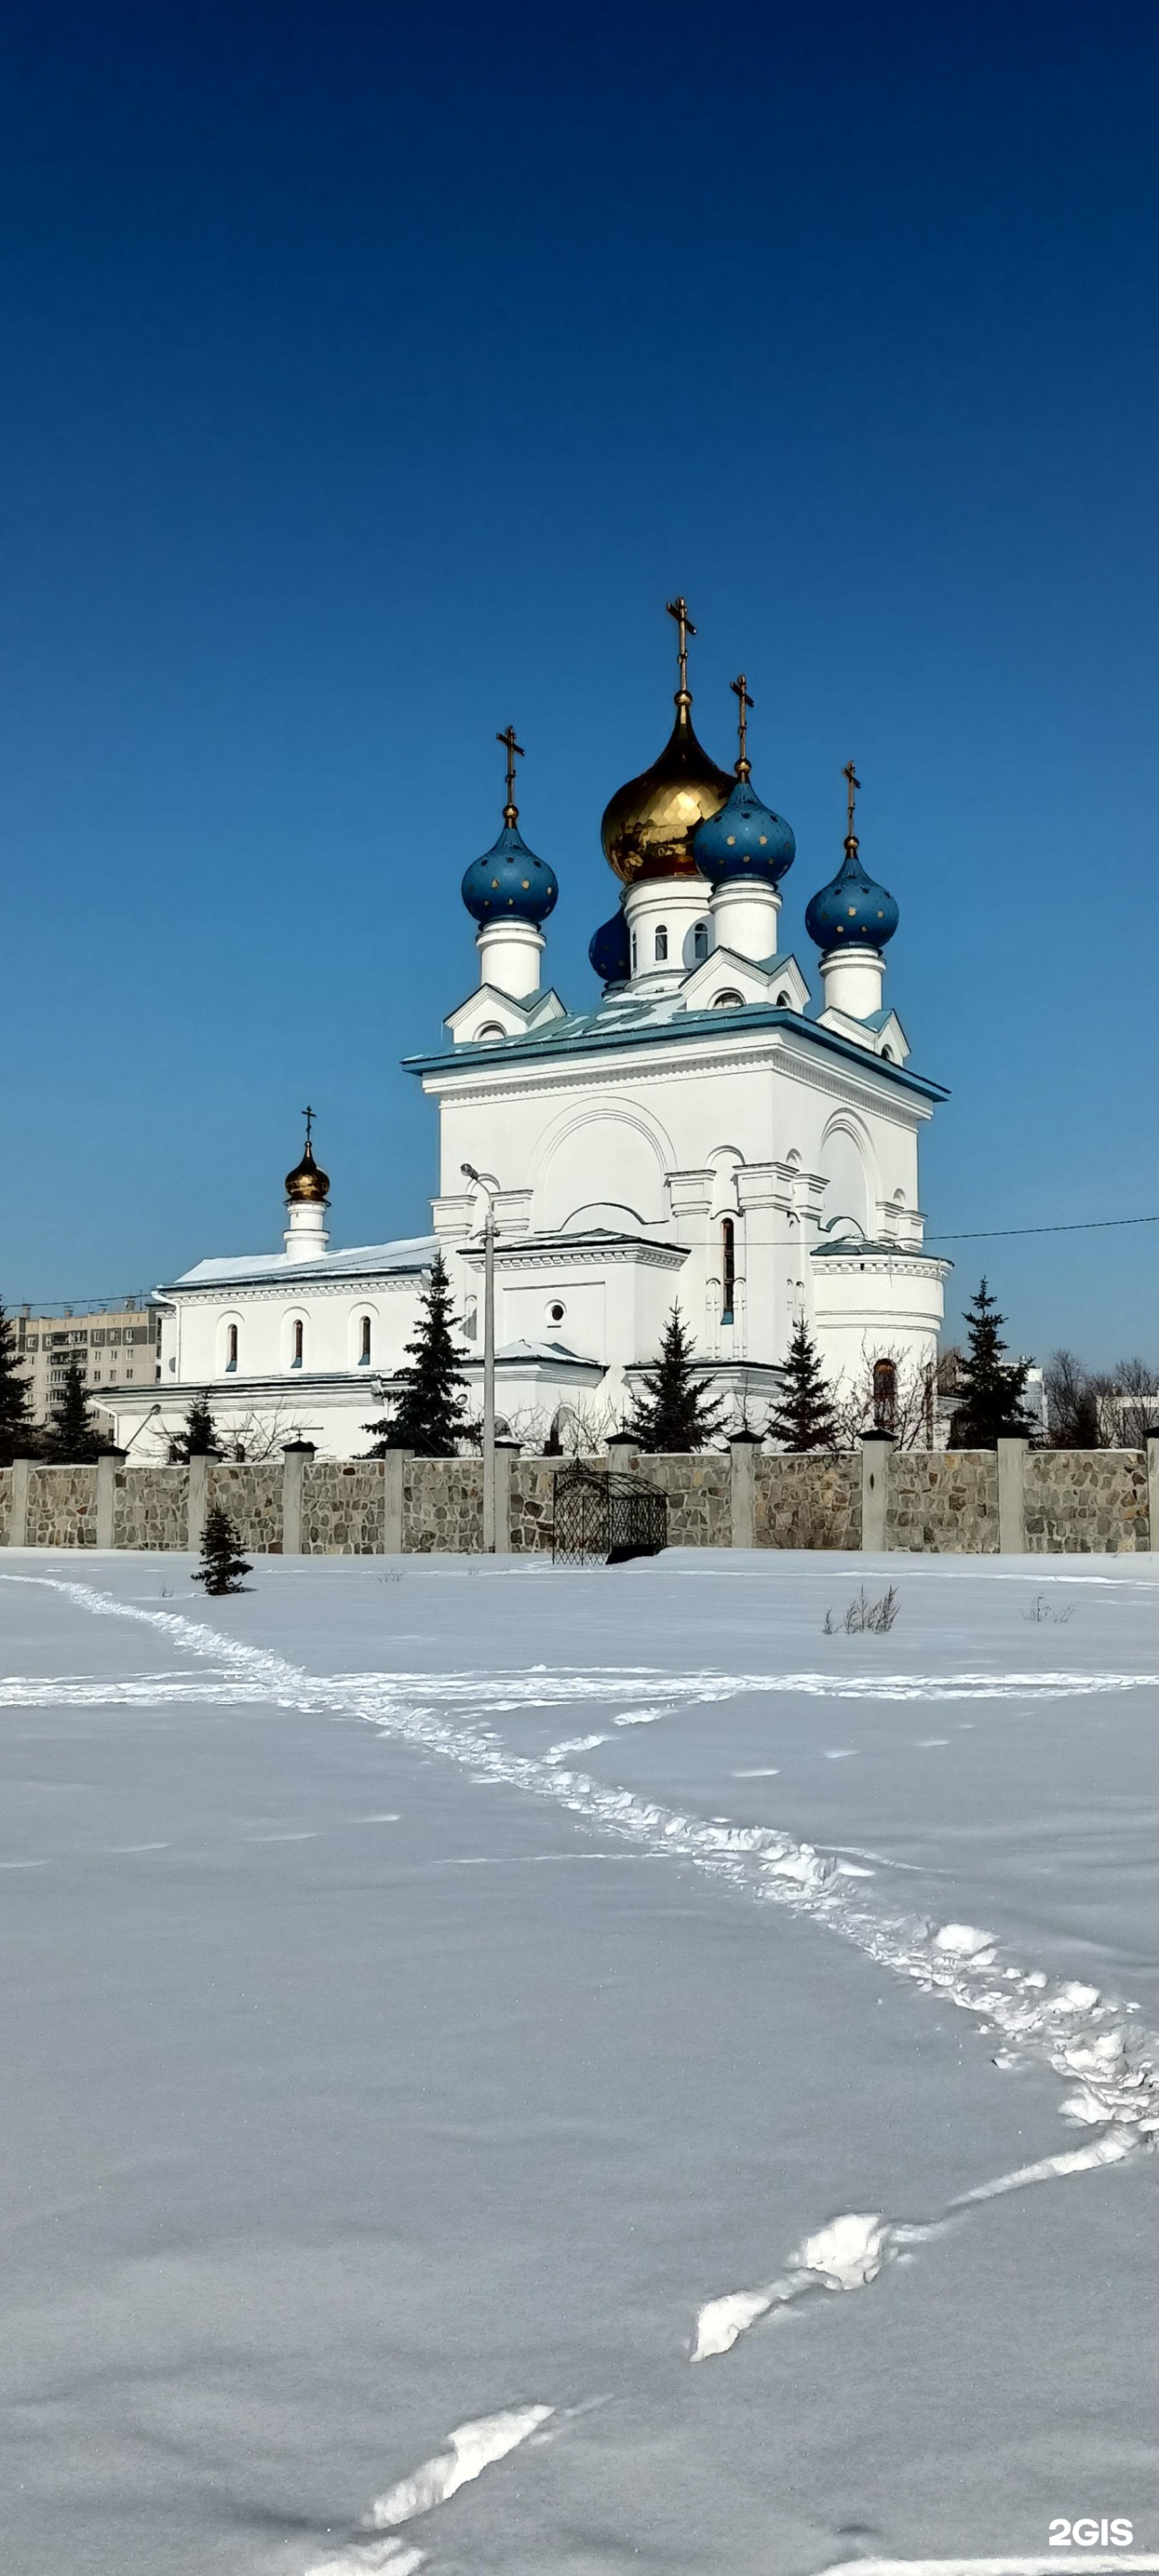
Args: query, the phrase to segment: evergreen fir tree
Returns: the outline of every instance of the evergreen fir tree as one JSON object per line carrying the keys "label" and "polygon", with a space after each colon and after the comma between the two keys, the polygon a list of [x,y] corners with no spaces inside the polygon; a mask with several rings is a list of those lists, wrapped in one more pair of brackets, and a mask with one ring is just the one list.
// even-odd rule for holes
{"label": "evergreen fir tree", "polygon": [[402,1384],[388,1396],[394,1412],[362,1427],[373,1435],[374,1445],[368,1455],[381,1458],[395,1449],[406,1449],[418,1456],[453,1456],[469,1425],[464,1395],[467,1382],[459,1363],[462,1356],[452,1337],[452,1294],[442,1253],[436,1256],[427,1285],[420,1295],[420,1315],[415,1337],[405,1345],[413,1364],[398,1371]]}
{"label": "evergreen fir tree", "polygon": [[207,1512],[203,1532],[200,1568],[193,1573],[192,1580],[204,1585],[208,1595],[221,1595],[237,1593],[247,1589],[242,1578],[252,1570],[251,1564],[240,1556],[236,1530],[230,1515],[220,1506],[215,1505]]}
{"label": "evergreen fir tree", "polygon": [[1005,1319],[998,1311],[984,1276],[965,1315],[969,1345],[960,1365],[957,1389],[959,1399],[950,1424],[949,1446],[954,1449],[993,1447],[999,1434],[1012,1430],[1030,1430],[1031,1424],[1021,1409],[1030,1363],[1003,1361],[1007,1346],[999,1330]]}
{"label": "evergreen fir tree", "polygon": [[15,1457],[35,1455],[40,1445],[32,1426],[29,1384],[19,1362],[17,1328],[0,1305],[0,1466],[9,1465]]}
{"label": "evergreen fir tree", "polygon": [[78,1362],[73,1358],[68,1364],[60,1397],[48,1427],[46,1445],[49,1458],[54,1464],[77,1464],[90,1463],[106,1452],[109,1444],[98,1429],[93,1417]]}
{"label": "evergreen fir tree", "polygon": [[777,1406],[768,1419],[768,1431],[787,1451],[800,1452],[835,1448],[838,1424],[828,1386],[823,1376],[817,1351],[802,1318],[794,1328],[785,1365],[785,1377]]}
{"label": "evergreen fir tree", "polygon": [[192,1397],[183,1431],[173,1437],[170,1451],[172,1463],[187,1463],[194,1457],[220,1458],[222,1453],[211,1414],[207,1393]]}
{"label": "evergreen fir tree", "polygon": [[724,1409],[722,1400],[712,1398],[709,1381],[696,1375],[693,1365],[693,1343],[683,1324],[678,1305],[674,1305],[662,1340],[660,1354],[654,1370],[645,1376],[627,1427],[640,1448],[648,1452],[698,1452],[719,1427]]}

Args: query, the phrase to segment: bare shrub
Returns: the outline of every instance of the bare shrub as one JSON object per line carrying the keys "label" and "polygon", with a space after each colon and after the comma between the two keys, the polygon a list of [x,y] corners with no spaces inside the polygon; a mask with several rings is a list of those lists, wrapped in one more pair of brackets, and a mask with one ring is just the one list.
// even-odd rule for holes
{"label": "bare shrub", "polygon": [[1048,1621],[1057,1624],[1066,1624],[1072,1618],[1076,1605],[1074,1601],[1064,1604],[1052,1604],[1046,1596],[1039,1594],[1034,1601],[1023,1613],[1024,1619],[1035,1624],[1042,1624]]}
{"label": "bare shrub", "polygon": [[879,1599],[871,1601],[864,1587],[838,1620],[831,1610],[827,1612],[823,1630],[825,1634],[887,1633],[895,1623],[900,1607],[900,1599],[896,1588],[891,1584]]}

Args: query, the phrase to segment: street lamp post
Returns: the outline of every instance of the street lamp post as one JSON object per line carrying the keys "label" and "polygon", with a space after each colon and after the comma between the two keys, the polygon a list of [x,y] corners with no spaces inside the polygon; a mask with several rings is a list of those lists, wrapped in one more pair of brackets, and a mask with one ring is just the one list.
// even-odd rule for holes
{"label": "street lamp post", "polygon": [[472,1165],[465,1163],[461,1167],[462,1175],[484,1191],[486,1198],[486,1213],[483,1230],[484,1262],[483,1461],[483,1553],[494,1553],[496,1549],[494,1264],[494,1195],[499,1186],[496,1176],[480,1174]]}

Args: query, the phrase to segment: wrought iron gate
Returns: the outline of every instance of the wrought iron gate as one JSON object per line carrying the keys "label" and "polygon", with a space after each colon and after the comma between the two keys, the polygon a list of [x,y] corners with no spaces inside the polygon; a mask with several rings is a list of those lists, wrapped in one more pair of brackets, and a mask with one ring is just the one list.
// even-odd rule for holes
{"label": "wrought iron gate", "polygon": [[554,1517],[553,1562],[580,1565],[623,1562],[635,1556],[658,1553],[667,1545],[667,1497],[635,1478],[578,1465],[557,1471],[554,1481]]}

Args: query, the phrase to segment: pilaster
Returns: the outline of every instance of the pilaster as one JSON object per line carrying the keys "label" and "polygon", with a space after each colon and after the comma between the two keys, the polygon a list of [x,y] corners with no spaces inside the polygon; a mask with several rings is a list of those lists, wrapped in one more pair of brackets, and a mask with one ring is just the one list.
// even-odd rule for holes
{"label": "pilaster", "polygon": [[[1149,1546],[1152,1551],[1159,1551],[1159,1430],[1149,1430],[1146,1439],[1146,1450],[1149,1508]],[[13,1496],[13,1510],[16,1503]]]}
{"label": "pilaster", "polygon": [[999,1552],[1022,1554],[1026,1552],[1025,1520],[1025,1462],[1029,1440],[1024,1436],[999,1436],[997,1443]]}
{"label": "pilaster", "polygon": [[282,1518],[282,1555],[297,1555],[302,1553],[303,1496],[304,1470],[316,1455],[314,1443],[306,1441],[283,1444]]}
{"label": "pilaster", "polygon": [[494,1456],[495,1474],[495,1549],[497,1553],[509,1553],[511,1549],[511,1498],[513,1457],[517,1454],[513,1449],[497,1443]]}
{"label": "pilaster", "polygon": [[733,1548],[753,1549],[756,1544],[755,1492],[755,1463],[759,1444],[753,1440],[730,1441],[731,1483],[731,1543]]}
{"label": "pilaster", "polygon": [[382,1551],[388,1555],[401,1555],[403,1551],[404,1472],[412,1453],[401,1449],[387,1451],[383,1462],[384,1474]]}
{"label": "pilaster", "polygon": [[874,1431],[862,1434],[861,1485],[862,1520],[861,1547],[863,1552],[884,1553],[887,1549],[887,1519],[889,1464],[894,1439],[890,1433]]}
{"label": "pilaster", "polygon": [[23,1548],[27,1543],[28,1484],[31,1461],[26,1458],[15,1458],[11,1468],[12,1485],[10,1501],[9,1546]]}
{"label": "pilaster", "polygon": [[203,1456],[190,1458],[188,1465],[187,1512],[187,1548],[190,1553],[200,1553],[207,1510],[209,1458]]}
{"label": "pilaster", "polygon": [[123,1462],[125,1452],[119,1450],[100,1455],[96,1461],[95,1542],[97,1550],[112,1550],[114,1543],[114,1523],[116,1474]]}

